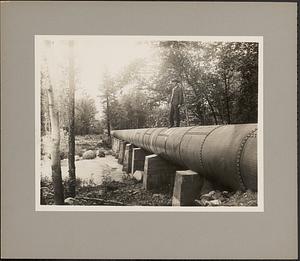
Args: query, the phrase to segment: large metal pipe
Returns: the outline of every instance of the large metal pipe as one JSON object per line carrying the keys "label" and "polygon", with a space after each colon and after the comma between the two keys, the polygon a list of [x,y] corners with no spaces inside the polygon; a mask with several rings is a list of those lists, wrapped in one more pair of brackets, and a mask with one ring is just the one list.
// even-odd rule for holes
{"label": "large metal pipe", "polygon": [[257,124],[240,124],[236,125],[221,125],[201,126],[187,127],[165,128],[132,129],[128,130],[117,130],[112,133],[115,138],[127,141],[150,152],[154,153],[174,163],[197,172],[204,176],[229,188],[235,190],[244,190],[248,188],[257,191]]}

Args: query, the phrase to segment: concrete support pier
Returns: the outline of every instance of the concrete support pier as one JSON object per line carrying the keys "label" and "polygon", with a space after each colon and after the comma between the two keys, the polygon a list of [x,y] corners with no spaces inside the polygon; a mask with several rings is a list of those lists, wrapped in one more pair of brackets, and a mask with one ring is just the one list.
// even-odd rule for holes
{"label": "concrete support pier", "polygon": [[115,152],[115,139],[113,136],[111,139],[111,143],[112,151]]}
{"label": "concrete support pier", "polygon": [[128,145],[128,142],[124,141],[121,140],[120,143],[118,157],[118,162],[119,164],[123,164],[125,149],[127,143]]}
{"label": "concrete support pier", "polygon": [[133,148],[132,153],[131,174],[135,174],[133,173],[137,170],[142,171],[144,171],[144,169],[145,157],[150,154],[144,150],[140,148]]}
{"label": "concrete support pier", "polygon": [[173,186],[176,170],[176,166],[163,159],[157,155],[156,154],[152,154],[145,157],[144,173],[143,180],[143,185],[144,189],[149,190],[158,190],[166,186]]}
{"label": "concrete support pier", "polygon": [[121,169],[127,173],[127,174],[131,173],[132,161],[132,155],[133,147],[135,147],[131,144],[126,144],[125,149],[123,163],[123,169]]}
{"label": "concrete support pier", "polygon": [[115,141],[115,158],[118,159],[119,155],[120,148],[121,140],[117,139]]}
{"label": "concrete support pier", "polygon": [[119,140],[118,139],[113,137],[112,140],[112,149],[116,154],[118,152],[119,144]]}
{"label": "concrete support pier", "polygon": [[172,206],[192,206],[194,205],[194,201],[200,193],[204,180],[204,178],[196,172],[190,170],[187,170],[183,171],[176,171],[175,181],[174,186],[172,201]]}

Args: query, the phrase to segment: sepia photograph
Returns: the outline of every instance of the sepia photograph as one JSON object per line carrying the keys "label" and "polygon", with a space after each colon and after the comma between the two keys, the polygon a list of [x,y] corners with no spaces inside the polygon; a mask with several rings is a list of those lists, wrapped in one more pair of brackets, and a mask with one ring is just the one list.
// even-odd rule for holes
{"label": "sepia photograph", "polygon": [[298,204],[297,122],[297,3],[250,2],[166,1],[28,1],[21,4],[16,1],[1,1],[1,8],[1,189],[1,257],[15,259],[204,259],[208,260],[217,259],[294,259],[298,257],[297,218]]}
{"label": "sepia photograph", "polygon": [[36,210],[134,210],[251,211],[263,211],[262,134],[261,98],[262,92],[262,37],[124,36],[109,36],[35,35],[36,142]]}

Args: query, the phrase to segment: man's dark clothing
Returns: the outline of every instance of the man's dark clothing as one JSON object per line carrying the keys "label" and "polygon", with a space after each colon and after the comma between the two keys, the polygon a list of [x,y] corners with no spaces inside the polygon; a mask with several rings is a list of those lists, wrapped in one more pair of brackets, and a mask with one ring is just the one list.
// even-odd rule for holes
{"label": "man's dark clothing", "polygon": [[174,119],[176,122],[176,127],[179,127],[180,125],[180,114],[179,107],[180,106],[171,104],[170,113],[170,127],[173,127],[174,125]]}
{"label": "man's dark clothing", "polygon": [[179,127],[180,125],[180,114],[179,107],[182,103],[183,105],[183,92],[181,87],[177,86],[172,89],[172,94],[170,102],[171,103],[170,116],[170,127],[173,127],[174,125],[174,119],[176,122],[176,127]]}

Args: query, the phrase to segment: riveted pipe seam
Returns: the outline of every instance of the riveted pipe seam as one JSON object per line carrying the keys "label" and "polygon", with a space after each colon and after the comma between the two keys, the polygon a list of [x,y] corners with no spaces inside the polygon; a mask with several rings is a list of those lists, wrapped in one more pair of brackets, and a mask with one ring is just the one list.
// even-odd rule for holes
{"label": "riveted pipe seam", "polygon": [[203,168],[204,168],[203,157],[203,147],[206,140],[209,135],[218,128],[222,126],[223,125],[219,125],[217,126],[213,129],[207,133],[201,144],[200,149],[200,163],[202,167]]}
{"label": "riveted pipe seam", "polygon": [[243,180],[243,178],[241,174],[241,167],[240,169],[241,161],[241,156],[243,151],[245,147],[245,145],[247,141],[250,137],[252,134],[256,132],[257,128],[255,128],[255,129],[249,132],[243,139],[240,145],[240,147],[237,153],[237,161],[236,159],[237,165],[237,173],[240,178],[241,184],[242,189],[245,190],[246,188],[245,184]]}
{"label": "riveted pipe seam", "polygon": [[[183,139],[186,134],[187,133],[194,128],[196,128],[194,126],[190,128],[183,134],[183,135],[180,140],[179,146],[180,148]],[[182,162],[183,160],[182,159],[181,150],[179,150],[179,155]]]}

